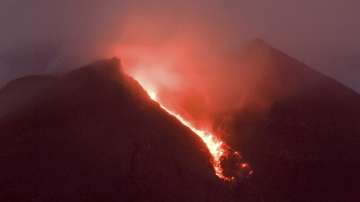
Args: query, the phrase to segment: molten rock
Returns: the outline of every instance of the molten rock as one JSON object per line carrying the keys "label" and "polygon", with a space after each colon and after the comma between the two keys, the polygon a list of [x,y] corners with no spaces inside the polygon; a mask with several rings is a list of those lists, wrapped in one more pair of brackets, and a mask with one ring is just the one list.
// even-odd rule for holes
{"label": "molten rock", "polygon": [[238,152],[229,149],[228,153],[221,158],[221,167],[223,168],[223,172],[225,176],[229,177],[230,179],[231,180],[235,182],[239,182],[243,180],[244,179],[249,178],[253,173],[253,171],[251,167]]}

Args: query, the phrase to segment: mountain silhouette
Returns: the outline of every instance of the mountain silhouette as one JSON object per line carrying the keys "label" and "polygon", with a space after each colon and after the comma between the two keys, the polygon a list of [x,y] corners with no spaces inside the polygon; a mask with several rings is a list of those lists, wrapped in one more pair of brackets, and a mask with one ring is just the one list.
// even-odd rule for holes
{"label": "mountain silhouette", "polygon": [[360,158],[356,155],[360,154],[360,97],[357,93],[334,80],[314,70],[300,62],[275,49],[261,40],[254,40],[238,57],[238,63],[252,66],[251,72],[256,72],[257,80],[256,90],[263,96],[271,99],[271,104],[265,111],[259,112],[255,106],[234,112],[222,123],[230,135],[226,137],[226,142],[242,152],[256,172],[250,186],[255,187],[253,191],[258,201],[359,201],[357,189],[360,178]]}
{"label": "mountain silhouette", "polygon": [[137,82],[123,73],[117,59],[99,61],[61,76],[34,76],[22,78],[11,82],[0,91],[0,106],[7,106],[0,119],[1,142],[0,147],[0,201],[7,201],[197,201],[232,201],[232,196],[227,188],[214,174],[207,148],[199,138],[175,119],[162,110],[157,103],[151,101],[145,92]]}
{"label": "mountain silhouette", "polygon": [[96,62],[63,75],[53,76],[30,76],[16,79],[0,89],[0,201],[175,201],[208,201],[280,202],[321,201],[359,201],[357,190],[360,179],[360,159],[357,155],[360,151],[360,96],[338,82],[316,71],[258,39],[253,41],[234,57],[239,66],[251,67],[242,72],[241,78],[248,77],[247,86],[241,84],[241,79],[235,80],[250,96],[243,108],[218,115],[215,129],[226,130],[225,142],[243,155],[255,171],[252,177],[241,183],[225,183],[216,177],[210,161],[211,157],[206,147],[198,137],[153,102],[139,84],[124,73],[119,60],[115,58]]}

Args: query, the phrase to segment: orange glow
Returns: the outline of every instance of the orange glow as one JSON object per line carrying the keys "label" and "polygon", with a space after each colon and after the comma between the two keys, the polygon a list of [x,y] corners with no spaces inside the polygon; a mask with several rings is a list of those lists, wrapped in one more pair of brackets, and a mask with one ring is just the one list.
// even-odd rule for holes
{"label": "orange glow", "polygon": [[227,154],[227,150],[228,146],[226,146],[224,142],[217,138],[217,136],[207,131],[198,129],[194,127],[192,123],[191,123],[180,115],[172,111],[163,105],[158,98],[156,92],[145,85],[140,81],[142,80],[138,80],[138,81],[146,91],[151,99],[159,104],[161,108],[174,117],[198,136],[199,136],[206,145],[213,159],[212,160],[213,167],[216,175],[220,178],[227,181],[230,181],[234,179],[233,177],[228,177],[223,174],[223,169],[221,166],[221,158],[225,156]]}
{"label": "orange glow", "polygon": [[223,89],[233,89],[233,83],[227,84],[225,82],[231,80],[233,73],[225,73],[214,67],[224,66],[228,66],[226,62],[222,60],[215,54],[204,50],[210,50],[211,48],[204,47],[201,38],[181,37],[176,40],[172,40],[167,43],[162,43],[155,45],[124,45],[117,47],[115,51],[118,56],[122,58],[124,70],[126,72],[139,82],[151,99],[159,104],[161,108],[176,119],[202,139],[212,157],[211,162],[213,166],[215,174],[221,179],[227,181],[235,181],[244,179],[252,174],[250,165],[242,167],[244,160],[240,154],[232,149],[218,135],[207,129],[212,127],[213,119],[216,115],[233,109],[237,109],[242,103],[238,103],[240,99],[227,100],[229,96],[228,91]]}

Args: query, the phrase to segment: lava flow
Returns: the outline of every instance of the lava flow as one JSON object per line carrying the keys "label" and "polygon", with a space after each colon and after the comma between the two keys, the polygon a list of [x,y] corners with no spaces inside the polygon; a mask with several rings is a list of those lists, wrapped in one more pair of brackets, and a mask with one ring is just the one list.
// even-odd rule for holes
{"label": "lava flow", "polygon": [[238,180],[242,178],[248,177],[253,174],[253,172],[249,164],[244,162],[241,156],[238,152],[234,151],[215,135],[210,132],[203,130],[198,129],[189,121],[184,118],[179,114],[169,109],[162,104],[158,98],[156,92],[148,88],[140,81],[138,81],[143,87],[148,94],[151,99],[159,104],[161,108],[174,117],[198,136],[199,136],[206,145],[212,157],[212,164],[216,175],[221,179],[227,181],[234,181]]}

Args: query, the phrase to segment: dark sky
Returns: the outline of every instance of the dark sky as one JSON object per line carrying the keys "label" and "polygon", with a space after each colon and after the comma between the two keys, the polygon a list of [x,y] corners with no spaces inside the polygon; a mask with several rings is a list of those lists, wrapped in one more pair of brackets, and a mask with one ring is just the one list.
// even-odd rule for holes
{"label": "dark sky", "polygon": [[185,34],[197,32],[208,35],[222,48],[236,49],[240,43],[254,37],[259,37],[264,39],[273,46],[302,61],[314,68],[331,76],[360,92],[360,32],[359,14],[360,1],[354,0],[344,0],[340,1],[330,0],[268,0],[264,1],[244,0],[225,0],[221,1],[209,0],[152,0],[129,1],[109,0],[0,0],[0,78],[1,82],[26,74],[59,71],[60,67],[82,64],[88,62],[95,58],[107,55],[110,49],[117,44],[142,43],[155,43],[180,33]]}

